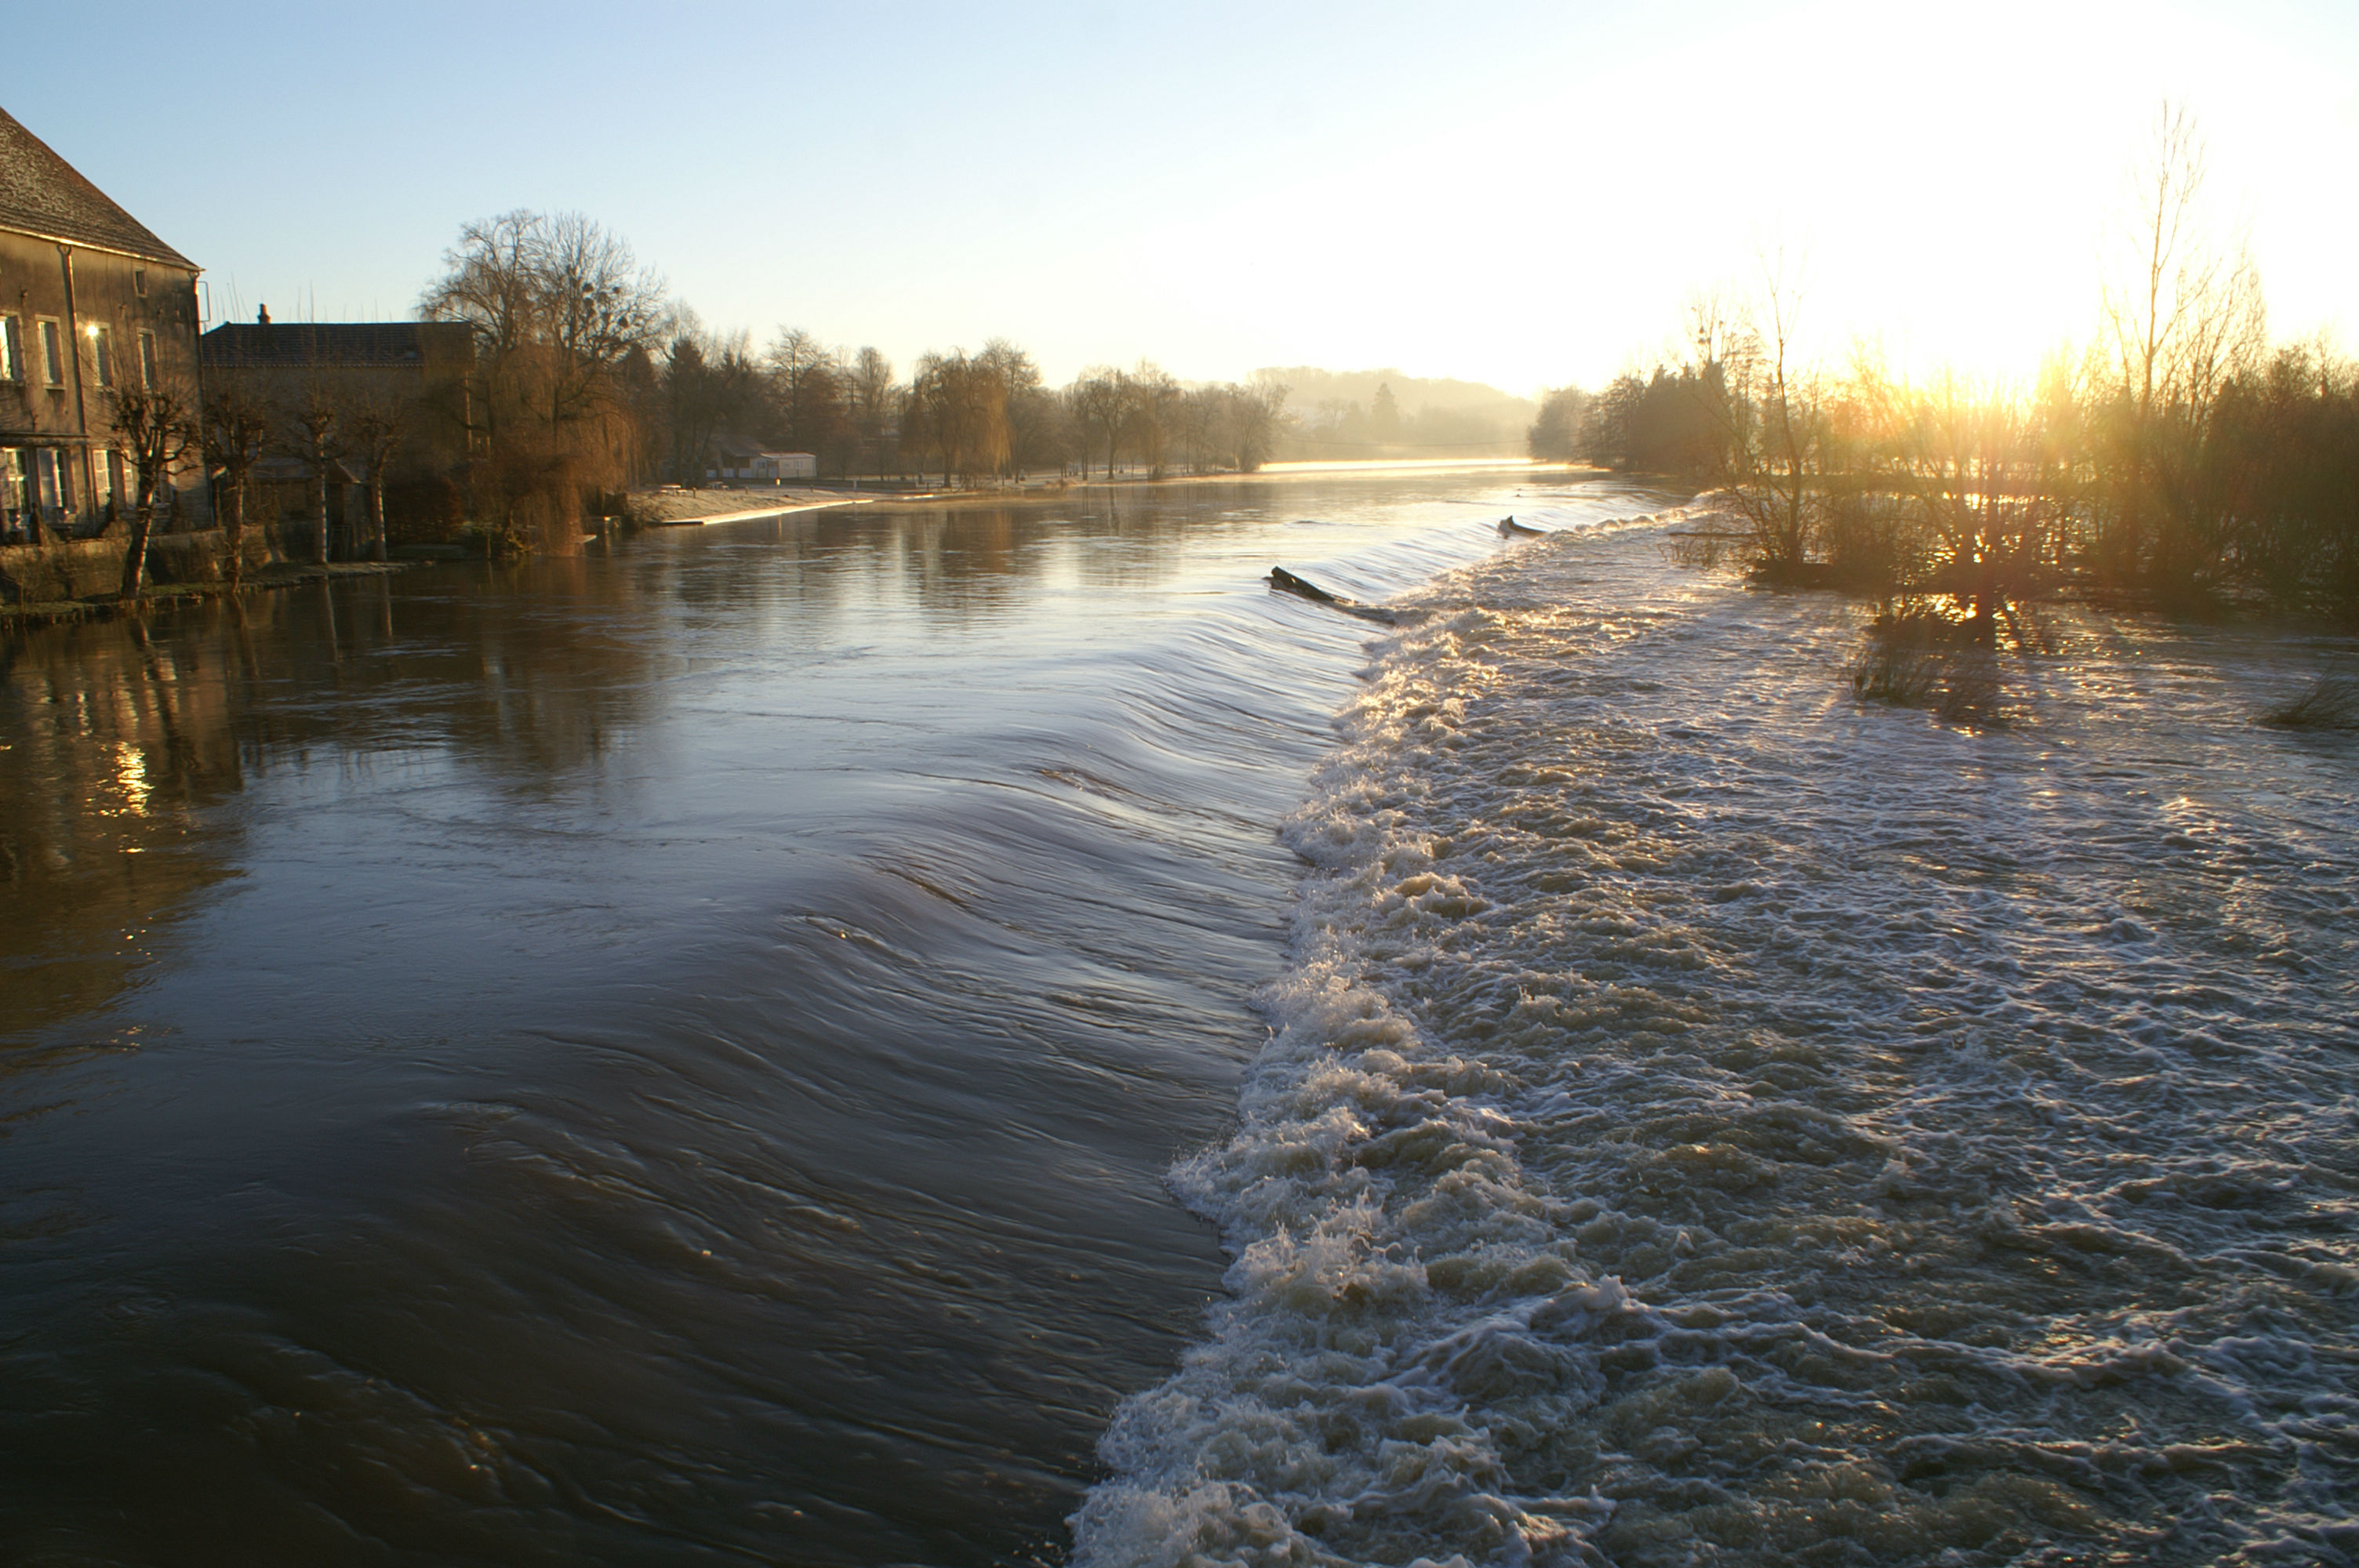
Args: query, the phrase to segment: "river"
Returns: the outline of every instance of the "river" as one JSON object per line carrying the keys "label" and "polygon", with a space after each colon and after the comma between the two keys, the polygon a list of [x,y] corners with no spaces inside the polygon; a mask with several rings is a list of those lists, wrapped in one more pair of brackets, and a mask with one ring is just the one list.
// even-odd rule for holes
{"label": "river", "polygon": [[[1377,599],[1494,550],[1514,479],[1427,474],[1101,490],[1025,507],[864,508],[641,535],[605,556],[441,568],[15,636],[0,654],[0,1556],[73,1563],[1005,1563],[1060,1557],[1115,1402],[1168,1375],[1220,1286],[1218,1235],[1166,1188],[1171,1162],[1227,1135],[1243,1071],[1268,1033],[1248,997],[1281,972],[1297,860],[1274,831],[1303,796],[1373,628],[1263,587],[1272,564]],[[1584,517],[1641,509],[1638,492],[1592,482],[1552,498]]]}
{"label": "river", "polygon": [[[1861,700],[1846,677],[1867,610],[1680,564],[1670,498],[1614,482],[1425,472],[1093,491],[1021,507],[871,508],[643,536],[603,557],[438,568],[16,638],[1,678],[0,1557],[34,1563],[983,1563],[1919,1568],[2359,1562],[2359,734],[2266,722],[2314,683],[2359,680],[2359,640],[2329,632],[2027,606],[1984,699],[1951,717]],[[1274,564],[1396,613],[1376,622],[1266,589]],[[1510,511],[1551,536],[1502,540]]]}

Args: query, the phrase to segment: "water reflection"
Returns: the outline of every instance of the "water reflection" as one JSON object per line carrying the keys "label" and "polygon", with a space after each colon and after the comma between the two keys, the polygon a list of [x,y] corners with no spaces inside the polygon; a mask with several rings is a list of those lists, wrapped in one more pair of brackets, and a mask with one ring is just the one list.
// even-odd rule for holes
{"label": "water reflection", "polygon": [[837,513],[652,535],[587,556],[417,572],[24,636],[8,645],[0,692],[8,1085],[0,1397],[0,1527],[14,1555],[106,1562],[377,1560],[998,1562],[1053,1553],[1112,1403],[1168,1368],[1218,1277],[1213,1241],[1160,1187],[1171,1153],[1218,1133],[1260,1029],[1241,999],[1277,966],[1292,861],[1271,841],[1359,662],[1363,627],[1258,589],[1273,558],[1309,566],[1283,518],[1324,513],[1318,546],[1367,590],[1492,546],[1431,479],[1372,485],[1204,486],[1067,505]]}
{"label": "water reflection", "polygon": [[0,924],[0,1039],[19,1040],[105,1005],[145,962],[160,929],[226,871],[193,817],[196,806],[242,783],[242,760],[230,719],[240,676],[220,651],[152,636],[135,624],[73,626],[0,648],[0,795],[9,806],[0,822],[0,873],[7,891],[8,917]]}

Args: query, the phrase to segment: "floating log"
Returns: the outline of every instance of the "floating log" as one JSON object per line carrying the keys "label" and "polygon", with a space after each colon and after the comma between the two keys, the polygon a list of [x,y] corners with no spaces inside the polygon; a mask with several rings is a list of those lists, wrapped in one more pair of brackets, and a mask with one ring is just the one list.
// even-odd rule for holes
{"label": "floating log", "polygon": [[1423,611],[1404,612],[1362,603],[1335,595],[1281,568],[1272,568],[1266,580],[1272,589],[1292,594],[1357,618],[1386,625],[1399,625],[1424,619]]}

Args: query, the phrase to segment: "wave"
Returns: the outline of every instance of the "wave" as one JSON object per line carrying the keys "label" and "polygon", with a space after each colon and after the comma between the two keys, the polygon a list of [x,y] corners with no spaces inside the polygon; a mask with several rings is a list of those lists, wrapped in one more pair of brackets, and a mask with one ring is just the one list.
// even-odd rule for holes
{"label": "wave", "polygon": [[1659,1563],[2349,1561],[2358,1556],[2359,1408],[2353,1047],[2359,1044],[2359,768],[2349,747],[2256,738],[2248,716],[2285,643],[2057,615],[2050,656],[2024,661],[2010,726],[1975,730],[1854,702],[1840,677],[1858,615],[1832,597],[1760,594],[1671,563],[1673,513],[1540,539],[1408,596],[1431,617],[1384,641],[1285,841],[1306,860],[1287,976],[1256,998],[1273,1033],[1247,1080],[1235,1136],[1177,1166],[1172,1185],[1224,1235],[1228,1292],[1174,1377],[1123,1405],[1101,1446],[1110,1473],[1073,1520],[1082,1563]]}

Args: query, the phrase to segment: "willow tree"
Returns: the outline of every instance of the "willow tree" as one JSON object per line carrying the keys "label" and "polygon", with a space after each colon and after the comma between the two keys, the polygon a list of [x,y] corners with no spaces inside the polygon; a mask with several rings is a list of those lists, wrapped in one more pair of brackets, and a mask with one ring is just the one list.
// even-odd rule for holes
{"label": "willow tree", "polygon": [[580,213],[546,214],[521,210],[467,224],[444,257],[445,271],[420,297],[421,317],[468,323],[476,339],[478,427],[490,456],[495,503],[512,529],[525,510],[553,509],[552,522],[570,520],[584,486],[628,482],[636,455],[647,448],[630,372],[647,364],[665,337],[673,314],[662,277],[638,262],[626,242]]}

